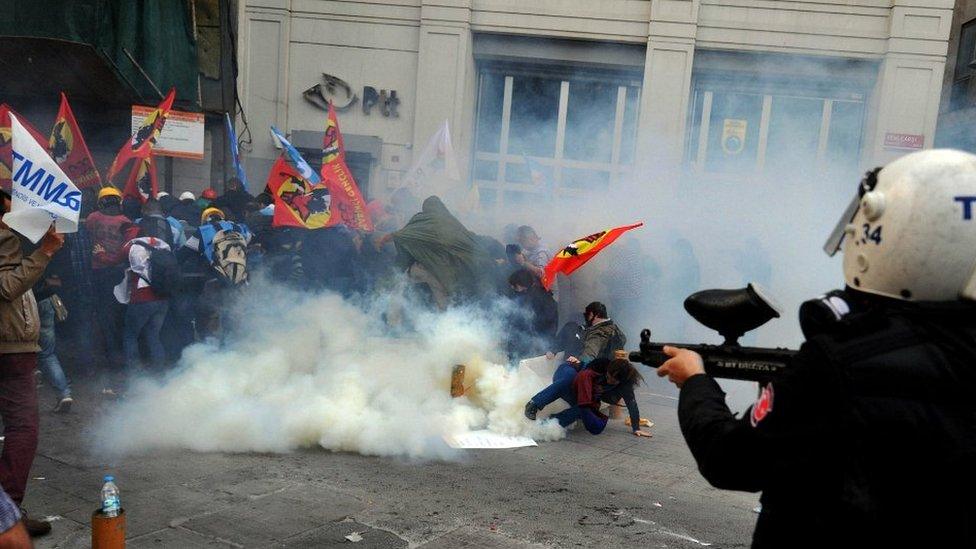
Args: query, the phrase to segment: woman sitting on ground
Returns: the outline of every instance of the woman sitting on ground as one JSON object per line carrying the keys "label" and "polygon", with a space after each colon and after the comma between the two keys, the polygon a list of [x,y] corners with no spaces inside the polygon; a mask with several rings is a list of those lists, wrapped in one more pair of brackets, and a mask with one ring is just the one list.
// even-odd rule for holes
{"label": "woman sitting on ground", "polygon": [[601,433],[606,426],[609,417],[599,411],[601,403],[606,402],[612,405],[622,399],[628,408],[633,434],[639,437],[651,437],[650,433],[640,430],[640,415],[634,392],[635,386],[643,382],[643,377],[628,360],[597,358],[580,370],[576,370],[577,365],[567,362],[560,365],[553,376],[553,383],[534,396],[525,406],[525,414],[528,419],[535,420],[538,412],[561,397],[571,407],[553,415],[564,428],[580,419],[588,432],[595,435]]}

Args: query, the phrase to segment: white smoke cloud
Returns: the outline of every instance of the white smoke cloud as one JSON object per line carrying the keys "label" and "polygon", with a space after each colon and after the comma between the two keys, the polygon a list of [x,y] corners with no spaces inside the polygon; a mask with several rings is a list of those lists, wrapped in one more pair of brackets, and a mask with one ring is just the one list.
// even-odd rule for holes
{"label": "white smoke cloud", "polygon": [[[521,415],[524,403],[547,382],[530,371],[511,370],[496,361],[498,326],[489,315],[470,309],[456,309],[443,314],[419,313],[411,316],[417,332],[402,337],[391,336],[379,318],[380,303],[366,311],[331,293],[312,295],[256,284],[237,310],[241,320],[234,335],[221,346],[212,343],[196,344],[185,351],[178,369],[162,380],[141,379],[132,385],[126,399],[100,424],[98,440],[102,451],[127,453],[163,448],[184,448],[198,451],[281,452],[312,446],[371,455],[397,455],[421,458],[447,458],[456,453],[441,439],[445,435],[481,428],[512,435],[526,435],[542,441],[561,438],[565,432],[552,421],[530,422]],[[467,365],[465,397],[450,398],[451,371],[454,364]]]}

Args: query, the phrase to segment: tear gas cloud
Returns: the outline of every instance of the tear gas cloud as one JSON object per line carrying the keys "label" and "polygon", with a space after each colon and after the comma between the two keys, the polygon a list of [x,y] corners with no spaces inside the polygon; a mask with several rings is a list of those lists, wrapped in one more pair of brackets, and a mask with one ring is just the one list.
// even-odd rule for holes
{"label": "tear gas cloud", "polygon": [[[497,359],[499,330],[492,315],[463,307],[443,314],[412,312],[409,319],[418,329],[408,335],[391,335],[379,317],[390,303],[382,297],[364,308],[331,293],[300,293],[259,281],[235,308],[236,328],[222,346],[205,342],[187,348],[177,369],[161,380],[143,379],[133,384],[125,400],[100,423],[98,438],[101,451],[126,453],[165,448],[184,448],[198,451],[283,452],[308,446],[373,455],[448,458],[454,453],[441,436],[481,428],[512,435],[526,435],[541,441],[563,437],[563,430],[553,421],[528,422],[521,413],[525,402],[546,382],[530,371],[510,371]],[[454,364],[467,365],[465,397],[450,398],[450,375]]]}
{"label": "tear gas cloud", "polygon": [[[500,228],[510,223],[532,225],[553,252],[578,237],[610,227],[644,220],[645,227],[627,234],[573,275],[572,291],[561,295],[560,313],[579,313],[588,301],[605,301],[611,316],[624,328],[631,348],[635,348],[641,328],[651,327],[655,341],[720,343],[723,338],[696,323],[683,309],[683,301],[690,293],[707,288],[735,288],[758,282],[777,300],[783,315],[742,338],[742,344],[797,347],[802,340],[797,314],[800,303],[844,284],[839,257],[826,257],[821,247],[853,194],[864,168],[857,159],[870,105],[869,88],[860,87],[866,69],[835,60],[820,61],[793,55],[788,62],[751,59],[747,72],[718,86],[701,85],[692,93],[687,148],[698,149],[695,117],[700,118],[700,91],[714,91],[710,133],[722,133],[722,117],[749,119],[746,139],[756,143],[763,95],[772,95],[764,169],[755,168],[755,151],[744,166],[712,165],[707,154],[704,168],[696,168],[693,152],[675,168],[637,157],[616,183],[607,184],[595,179],[590,187],[561,190],[550,201],[533,194],[531,200],[507,201],[505,206],[468,222],[500,238]],[[549,143],[554,130],[552,98],[542,98],[536,112],[515,111],[511,116],[534,117],[539,121],[537,133],[525,122],[520,144]],[[755,383],[724,381],[733,409],[744,409],[755,397]],[[833,103],[832,133],[821,159],[816,161],[824,98],[846,98]],[[577,113],[575,124],[592,130],[589,140],[598,140],[608,115],[592,108],[593,116]],[[645,369],[651,391],[676,395],[676,390]],[[585,72],[569,77],[570,105],[578,85],[572,80],[593,78]],[[845,134],[844,120],[865,124]],[[667,137],[649,141],[667,145]],[[713,150],[720,145],[712,139],[708,146]],[[846,80],[838,74],[857,74]]]}
{"label": "tear gas cloud", "polygon": [[[144,380],[136,385],[124,404],[103,423],[101,440],[106,450],[133,451],[164,447],[233,451],[281,451],[310,446],[368,454],[444,457],[452,454],[440,438],[446,433],[480,427],[547,440],[562,436],[562,429],[550,423],[530,423],[521,416],[524,402],[547,381],[526,372],[510,373],[501,364],[503,328],[495,322],[503,315],[460,308],[443,314],[417,312],[415,333],[397,338],[386,331],[379,313],[388,305],[382,297],[362,308],[331,294],[308,295],[264,285],[254,289],[239,309],[239,331],[223,347],[199,344],[186,350],[179,369],[162,381]],[[720,342],[719,336],[696,324],[681,307],[685,297],[696,290],[758,283],[780,302],[783,316],[745,336],[743,344],[796,347],[802,339],[796,313],[801,302],[844,284],[839,261],[825,256],[820,247],[854,191],[862,165],[835,166],[830,155],[818,164],[803,164],[801,148],[810,142],[810,113],[789,97],[791,91],[810,90],[813,81],[820,97],[832,97],[832,65],[806,61],[792,66],[797,82],[783,82],[782,67],[752,67],[758,81],[767,73],[778,75],[781,92],[773,97],[771,115],[782,122],[770,129],[766,168],[711,173],[692,169],[686,159],[680,168],[664,168],[636,157],[616,182],[579,185],[550,197],[537,193],[499,208],[464,208],[465,191],[443,198],[467,227],[506,242],[502,228],[509,224],[534,226],[552,252],[581,235],[641,220],[646,227],[628,233],[558,287],[560,323],[582,320],[579,313],[588,301],[603,301],[627,334],[630,348],[636,348],[640,328],[651,327],[656,341]],[[526,151],[510,150],[509,154],[552,158],[552,153],[533,149],[554,142],[556,97],[529,86],[518,99],[512,122]],[[606,141],[610,109],[584,108],[572,112],[567,138]],[[448,392],[452,364],[467,364],[469,384],[478,379],[470,395],[453,401]],[[755,384],[723,381],[733,409],[743,410],[755,397]],[[651,392],[675,394],[675,389],[644,369]],[[575,145],[578,161],[607,152]],[[739,117],[736,101],[755,101],[744,95],[725,104],[731,118]],[[570,85],[570,105],[575,104],[573,90],[596,93],[599,87]],[[629,108],[626,128],[636,127],[636,111]],[[431,187],[445,189],[450,182],[429,181]]]}

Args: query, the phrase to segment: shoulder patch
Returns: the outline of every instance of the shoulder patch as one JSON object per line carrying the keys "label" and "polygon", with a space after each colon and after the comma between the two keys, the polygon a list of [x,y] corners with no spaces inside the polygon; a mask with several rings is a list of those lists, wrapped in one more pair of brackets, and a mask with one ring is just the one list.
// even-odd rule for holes
{"label": "shoulder patch", "polygon": [[769,383],[763,388],[759,397],[752,407],[751,416],[751,426],[756,427],[773,409],[774,393],[773,384]]}

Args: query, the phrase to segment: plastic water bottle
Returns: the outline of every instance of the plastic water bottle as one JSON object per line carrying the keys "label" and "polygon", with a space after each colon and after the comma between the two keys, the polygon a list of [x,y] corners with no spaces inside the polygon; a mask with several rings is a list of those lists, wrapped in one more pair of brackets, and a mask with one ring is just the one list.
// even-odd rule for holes
{"label": "plastic water bottle", "polygon": [[104,483],[101,491],[102,509],[102,514],[107,517],[114,517],[118,516],[121,508],[119,490],[114,481],[114,477],[107,474],[104,478]]}

